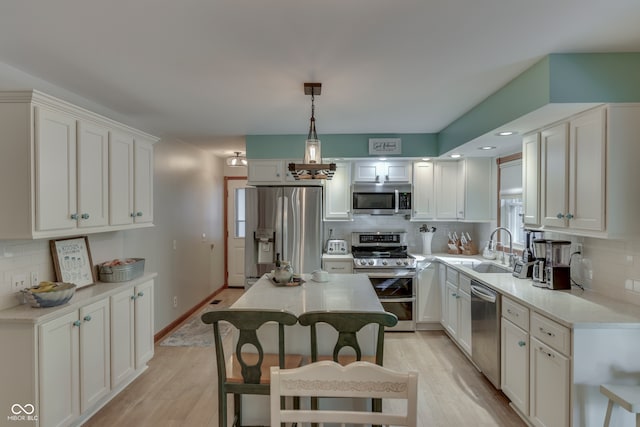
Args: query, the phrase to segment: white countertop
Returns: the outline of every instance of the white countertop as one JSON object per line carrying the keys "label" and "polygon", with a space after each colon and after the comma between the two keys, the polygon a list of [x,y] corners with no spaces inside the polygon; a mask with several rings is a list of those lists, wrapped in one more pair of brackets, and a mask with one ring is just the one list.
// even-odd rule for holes
{"label": "white countertop", "polygon": [[329,281],[321,283],[313,281],[310,274],[300,275],[305,282],[298,286],[276,286],[265,273],[242,297],[240,297],[230,308],[253,309],[271,309],[288,311],[297,316],[305,312],[316,311],[355,311],[380,312],[384,310],[366,274],[329,274]]}
{"label": "white countertop", "polygon": [[345,254],[333,254],[323,253],[322,256],[323,259],[332,260],[353,260],[353,256],[351,253]]}
{"label": "white countertop", "polygon": [[583,291],[574,287],[570,290],[554,290],[532,286],[532,279],[519,279],[510,274],[498,273],[477,273],[469,267],[456,262],[465,261],[492,262],[478,257],[455,257],[451,255],[435,255],[434,259],[454,268],[472,278],[480,281],[504,295],[571,328],[640,328],[640,306],[614,300],[600,294],[587,290]]}
{"label": "white countertop", "polygon": [[7,309],[0,311],[0,322],[42,323],[59,316],[76,310],[80,307],[96,301],[150,280],[156,277],[158,273],[147,273],[142,276],[131,281],[114,283],[100,282],[96,282],[96,284],[77,289],[74,295],[69,302],[60,306],[45,308],[34,308],[27,304],[23,304]]}

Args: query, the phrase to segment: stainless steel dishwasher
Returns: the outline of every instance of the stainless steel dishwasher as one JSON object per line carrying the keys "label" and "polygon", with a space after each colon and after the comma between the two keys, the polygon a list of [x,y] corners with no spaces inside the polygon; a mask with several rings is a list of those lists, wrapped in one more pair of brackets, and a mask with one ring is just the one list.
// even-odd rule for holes
{"label": "stainless steel dishwasher", "polygon": [[501,304],[501,295],[480,282],[472,280],[471,285],[472,350],[472,359],[482,372],[492,383],[497,389],[501,389],[500,369],[501,371],[500,343],[501,339],[500,328]]}

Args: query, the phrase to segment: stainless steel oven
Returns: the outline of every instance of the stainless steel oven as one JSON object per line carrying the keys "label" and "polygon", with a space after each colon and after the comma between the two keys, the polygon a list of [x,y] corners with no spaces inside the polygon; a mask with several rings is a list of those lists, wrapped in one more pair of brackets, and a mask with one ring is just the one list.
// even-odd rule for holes
{"label": "stainless steel oven", "polygon": [[398,324],[394,327],[386,329],[393,331],[415,331],[416,323],[416,261],[407,253],[406,232],[358,232],[352,234],[352,251],[354,258],[354,273],[362,273],[367,274],[381,303],[386,311],[393,313],[398,317]]}

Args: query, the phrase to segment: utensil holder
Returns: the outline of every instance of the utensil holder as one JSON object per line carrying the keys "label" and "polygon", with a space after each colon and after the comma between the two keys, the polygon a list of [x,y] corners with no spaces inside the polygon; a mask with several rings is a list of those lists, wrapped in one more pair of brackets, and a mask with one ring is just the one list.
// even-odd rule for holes
{"label": "utensil holder", "polygon": [[423,255],[430,255],[432,254],[431,250],[432,240],[434,233],[432,232],[423,232],[421,233],[422,237],[423,251]]}

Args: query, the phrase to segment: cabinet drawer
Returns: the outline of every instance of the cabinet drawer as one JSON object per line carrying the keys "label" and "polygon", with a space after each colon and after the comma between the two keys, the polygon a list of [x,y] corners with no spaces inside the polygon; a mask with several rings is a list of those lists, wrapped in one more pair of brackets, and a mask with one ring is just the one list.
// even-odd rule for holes
{"label": "cabinet drawer", "polygon": [[459,274],[459,289],[460,291],[465,293],[470,296],[470,291],[471,279],[467,276],[463,274]]}
{"label": "cabinet drawer", "polygon": [[458,284],[458,278],[459,274],[457,270],[451,267],[447,266],[446,279],[446,281],[456,285]]}
{"label": "cabinet drawer", "polygon": [[529,309],[526,307],[510,299],[503,296],[502,303],[502,316],[521,328],[526,331],[530,330],[529,329]]}
{"label": "cabinet drawer", "polygon": [[353,261],[323,261],[323,269],[329,273],[338,273],[349,274],[353,272]]}
{"label": "cabinet drawer", "polygon": [[534,312],[531,315],[531,327],[530,331],[531,335],[537,338],[544,343],[554,348],[565,355],[569,356],[571,352],[570,345],[570,329]]}

